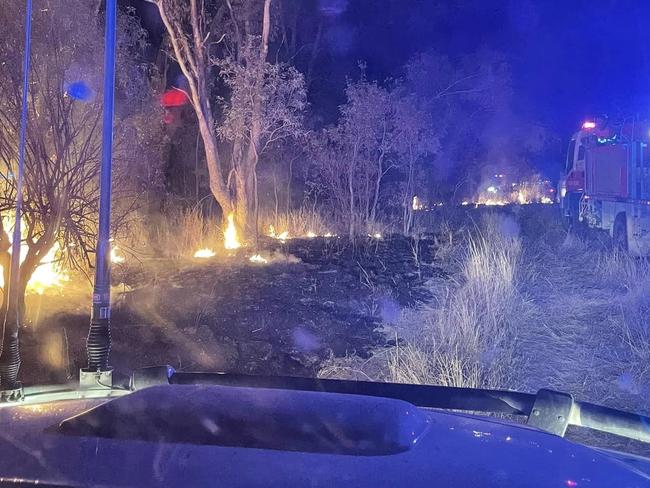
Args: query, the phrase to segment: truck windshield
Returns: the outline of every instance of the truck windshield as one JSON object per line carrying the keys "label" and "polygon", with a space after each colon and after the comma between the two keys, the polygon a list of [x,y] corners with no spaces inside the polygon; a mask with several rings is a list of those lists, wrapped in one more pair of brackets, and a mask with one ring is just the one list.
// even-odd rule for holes
{"label": "truck windshield", "polygon": [[[169,364],[178,370],[300,376],[534,391],[548,387],[573,393],[578,399],[650,414],[650,264],[650,176],[631,142],[649,143],[643,120],[650,120],[649,30],[637,27],[650,13],[648,1],[601,2],[586,9],[571,1],[560,17],[555,2],[488,0],[453,2],[345,0],[126,0],[117,2],[115,81],[103,79],[108,0],[35,0],[26,33],[26,1],[5,1],[0,12],[0,250],[1,318],[6,325],[0,370],[27,385],[77,380],[81,368],[127,372],[147,365]],[[109,93],[114,95],[112,162],[111,214],[105,246],[98,246],[101,166],[106,159],[102,119]],[[577,155],[587,169],[571,173],[579,131],[601,132],[592,114],[609,113],[607,129],[617,135],[600,144],[581,146]],[[93,291],[98,265],[110,261],[110,287]],[[18,189],[21,134],[25,135],[22,190]],[[21,127],[23,85],[28,87],[25,131]],[[23,196],[19,231],[14,233],[18,193]],[[24,69],[27,34],[31,42],[29,72]],[[17,277],[12,296],[9,278]]]}

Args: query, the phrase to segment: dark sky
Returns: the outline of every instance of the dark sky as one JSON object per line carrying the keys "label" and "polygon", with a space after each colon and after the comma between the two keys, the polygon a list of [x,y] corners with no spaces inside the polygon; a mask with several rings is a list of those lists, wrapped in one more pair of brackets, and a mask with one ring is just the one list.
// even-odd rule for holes
{"label": "dark sky", "polygon": [[432,48],[452,57],[461,56],[486,46],[503,53],[512,68],[515,109],[524,116],[535,117],[559,133],[572,131],[585,116],[599,113],[650,114],[650,1],[644,0],[462,0],[442,2],[431,0],[347,0],[347,10],[337,19],[342,41],[347,49],[339,62],[349,65],[356,59],[365,59],[370,73],[380,77],[397,71],[411,55],[419,50]]}
{"label": "dark sky", "polygon": [[[536,120],[563,138],[567,138],[584,118],[596,114],[650,116],[650,0],[302,0],[316,8],[306,9],[327,17],[325,44],[328,54],[321,59],[312,95],[314,109],[335,114],[337,105],[342,102],[342,91],[346,77],[358,73],[357,62],[364,59],[370,77],[381,79],[398,73],[401,66],[417,51],[434,49],[453,58],[487,47],[502,53],[511,66],[514,92],[513,108],[519,117]],[[157,26],[156,22],[150,6],[143,17],[150,26]],[[313,19],[304,19],[312,29]],[[133,4],[143,0],[130,0]]]}

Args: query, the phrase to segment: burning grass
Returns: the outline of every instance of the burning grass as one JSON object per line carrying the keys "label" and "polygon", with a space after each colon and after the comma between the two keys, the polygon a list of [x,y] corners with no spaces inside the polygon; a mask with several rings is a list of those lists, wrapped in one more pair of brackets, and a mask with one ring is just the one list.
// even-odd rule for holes
{"label": "burning grass", "polygon": [[159,251],[163,256],[174,259],[193,257],[197,251],[207,250],[212,251],[221,247],[223,240],[223,232],[215,220],[206,219],[199,208],[192,208],[169,213],[157,224],[153,231],[154,242]]}
{"label": "burning grass", "polygon": [[335,235],[334,226],[325,216],[315,209],[304,205],[299,208],[288,212],[263,212],[259,219],[260,225],[259,230],[261,234],[281,240],[286,240],[292,238],[313,238],[321,236],[326,237],[330,237]]}
{"label": "burning grass", "polygon": [[[33,273],[27,285],[27,292],[41,295],[47,291],[53,291],[58,292],[64,284],[70,280],[69,273],[64,270],[61,264],[61,246],[56,241],[49,251],[40,259],[40,263]],[[15,213],[9,212],[2,217],[2,228],[6,231],[9,238],[9,244],[11,244],[15,220]],[[23,218],[21,229],[22,238],[20,248],[20,261],[22,264],[26,257],[28,250],[28,245],[23,241],[26,239],[29,227]],[[4,276],[3,267],[0,265],[0,288],[4,286]],[[9,251],[11,254],[11,247]]]}

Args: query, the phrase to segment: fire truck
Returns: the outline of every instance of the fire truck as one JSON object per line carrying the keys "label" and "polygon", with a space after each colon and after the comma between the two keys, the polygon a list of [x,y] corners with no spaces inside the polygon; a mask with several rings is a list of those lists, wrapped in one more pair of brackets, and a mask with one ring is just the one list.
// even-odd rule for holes
{"label": "fire truck", "polygon": [[638,256],[650,256],[650,124],[638,122],[623,124],[618,130],[608,126],[607,122],[602,119],[596,121],[586,121],[571,139],[567,154],[565,174],[560,180],[559,195],[562,212],[569,225],[585,224],[590,227],[607,231],[613,239],[617,247]]}

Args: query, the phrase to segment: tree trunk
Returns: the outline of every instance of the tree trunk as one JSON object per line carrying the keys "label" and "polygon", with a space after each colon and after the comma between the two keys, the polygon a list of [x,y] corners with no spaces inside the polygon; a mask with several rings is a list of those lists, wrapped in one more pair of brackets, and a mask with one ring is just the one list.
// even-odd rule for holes
{"label": "tree trunk", "polygon": [[404,203],[403,226],[403,231],[405,235],[409,234],[411,229],[413,218],[413,203],[412,205],[413,198],[414,162],[412,156],[409,159],[409,165],[407,183],[405,191],[403,205]]}
{"label": "tree trunk", "polygon": [[[190,10],[192,38],[188,39],[184,33],[184,26],[170,19],[162,1],[156,1],[161,18],[168,34],[178,64],[189,85],[189,95],[192,107],[196,113],[200,134],[203,142],[209,178],[209,185],[211,192],[222,209],[224,218],[233,210],[233,205],[226,187],[222,172],[222,166],[217,149],[216,136],[213,131],[214,120],[209,101],[206,64],[207,54],[199,19],[197,0],[190,0]],[[191,54],[188,43],[194,41],[194,55]]]}
{"label": "tree trunk", "polygon": [[274,170],[273,177],[273,181],[274,203],[274,222],[277,222],[278,219],[279,207],[278,186],[277,175]]}
{"label": "tree trunk", "polygon": [[291,207],[291,202],[292,198],[291,193],[291,189],[293,173],[293,166],[294,158],[290,158],[288,171],[288,175],[286,191],[287,194],[286,199],[286,212],[288,216]]}
{"label": "tree trunk", "polygon": [[372,205],[370,215],[370,223],[374,224],[376,217],[376,211],[379,197],[380,193],[380,189],[381,181],[383,177],[383,163],[384,155],[383,150],[378,159],[377,176],[376,178]]}
{"label": "tree trunk", "polygon": [[355,199],[354,196],[353,175],[353,171],[350,171],[348,175],[348,183],[350,212],[349,217],[349,236],[350,240],[353,240],[355,236],[355,207],[354,203]]}
{"label": "tree trunk", "polygon": [[199,149],[199,141],[200,133],[197,131],[195,147],[195,166],[194,170],[195,182],[195,193],[196,203],[198,204],[200,200],[200,189],[199,178],[198,163],[199,157],[198,159]]}

